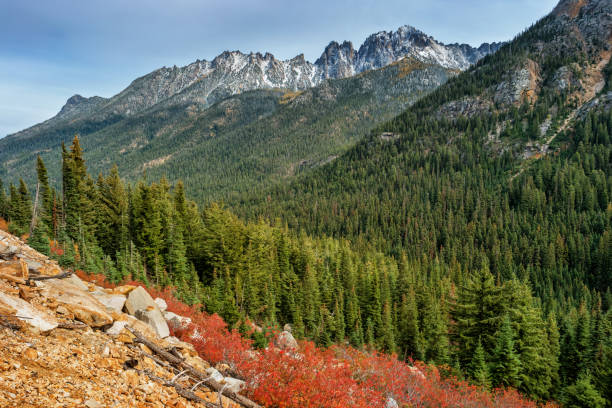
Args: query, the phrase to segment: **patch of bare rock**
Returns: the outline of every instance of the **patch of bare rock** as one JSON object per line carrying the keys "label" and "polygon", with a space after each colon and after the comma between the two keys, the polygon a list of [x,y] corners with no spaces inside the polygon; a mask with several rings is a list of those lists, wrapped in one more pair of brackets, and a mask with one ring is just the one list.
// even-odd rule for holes
{"label": "patch of bare rock", "polygon": [[153,299],[142,287],[122,286],[111,290],[87,283],[61,269],[55,262],[40,254],[10,234],[0,231],[0,407],[7,407],[208,407],[237,407],[258,408],[257,404],[239,394],[245,383],[237,378],[227,377],[200,358],[192,345],[170,337],[169,325],[189,325],[189,319],[167,311],[163,299]]}

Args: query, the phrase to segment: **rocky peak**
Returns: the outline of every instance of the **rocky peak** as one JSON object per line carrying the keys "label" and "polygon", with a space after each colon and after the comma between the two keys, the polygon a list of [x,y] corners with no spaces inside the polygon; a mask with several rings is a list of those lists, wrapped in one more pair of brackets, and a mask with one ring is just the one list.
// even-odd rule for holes
{"label": "rocky peak", "polygon": [[294,90],[303,90],[319,85],[323,80],[346,78],[367,70],[381,68],[407,57],[430,64],[439,65],[447,69],[462,70],[498,48],[497,44],[486,44],[476,49],[468,45],[445,45],[411,26],[403,26],[394,31],[383,31],[369,36],[357,51],[351,42],[330,42],[320,57],[314,64],[306,60],[302,54],[288,60],[280,60],[270,53],[243,53],[239,51],[224,51],[211,61],[199,60],[182,67],[163,67],[134,80],[126,89],[109,99],[97,97],[87,98],[77,95],[70,98],[59,114],[47,123],[53,123],[58,119],[96,118],[96,120],[118,115],[127,116],[137,114],[157,105],[188,104],[206,107],[226,97],[251,90],[279,88]]}
{"label": "rocky peak", "polygon": [[61,109],[58,115],[59,118],[69,118],[85,112],[89,111],[99,105],[105,99],[98,96],[87,98],[82,96],[78,94],[75,94],[67,100],[65,105]]}
{"label": "rocky peak", "polygon": [[315,62],[315,66],[320,70],[323,78],[344,78],[355,74],[354,65],[355,51],[351,42],[345,41],[341,44],[333,40],[325,49],[321,57]]}

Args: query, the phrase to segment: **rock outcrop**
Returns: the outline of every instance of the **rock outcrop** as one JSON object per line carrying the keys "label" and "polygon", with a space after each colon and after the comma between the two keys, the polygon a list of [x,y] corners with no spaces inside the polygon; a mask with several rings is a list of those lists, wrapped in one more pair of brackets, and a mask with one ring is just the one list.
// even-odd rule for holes
{"label": "rock outcrop", "polygon": [[[76,276],[66,273],[55,263],[27,246],[17,238],[0,230],[0,264],[6,264],[5,275],[0,275],[0,407],[25,407],[43,406],[56,407],[183,407],[207,407],[222,401],[223,407],[238,408],[260,408],[257,404],[237,394],[245,386],[242,380],[225,376],[217,371],[216,382],[207,381],[209,364],[200,358],[192,345],[168,336],[168,329],[160,308],[165,309],[165,302],[153,300],[143,288],[125,285],[111,290],[84,282]],[[173,362],[182,367],[187,363],[194,371],[176,377],[179,370]],[[54,279],[40,273],[49,271],[58,271]],[[184,322],[189,319],[174,314],[172,318]],[[165,352],[171,362],[162,362]],[[199,372],[201,377],[192,377]]]}

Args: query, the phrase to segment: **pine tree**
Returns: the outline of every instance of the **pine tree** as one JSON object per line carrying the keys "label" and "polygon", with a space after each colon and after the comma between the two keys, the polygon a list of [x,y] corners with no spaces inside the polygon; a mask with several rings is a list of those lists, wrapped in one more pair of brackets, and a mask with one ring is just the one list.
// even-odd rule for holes
{"label": "pine tree", "polygon": [[493,386],[513,387],[517,388],[520,384],[520,377],[521,363],[514,346],[514,333],[509,316],[507,314],[504,319],[497,335],[496,344],[491,357],[492,368],[491,372],[492,382]]}
{"label": "pine tree", "polygon": [[111,168],[109,175],[105,179],[101,174],[98,179],[97,186],[99,198],[98,215],[98,224],[96,230],[96,235],[97,241],[104,252],[115,257],[117,251],[127,251],[129,242],[129,204],[127,191],[119,175],[117,166],[116,165]]}
{"label": "pine tree", "polygon": [[563,390],[562,400],[564,407],[571,408],[605,408],[607,404],[606,400],[598,392],[593,385],[591,377],[588,373],[585,373],[580,375],[575,384],[570,385]]}
{"label": "pine tree", "polygon": [[417,359],[423,359],[421,346],[419,340],[420,337],[418,323],[418,315],[414,292],[413,288],[410,288],[407,295],[403,295],[399,315],[399,345],[402,351],[403,358],[410,357]]}
{"label": "pine tree", "polygon": [[37,210],[39,220],[42,224],[43,232],[49,237],[53,237],[53,194],[49,184],[49,181],[46,167],[39,154],[37,157],[37,176],[39,191],[39,206]]}
{"label": "pine tree", "polygon": [[0,218],[4,219],[5,220],[5,222],[8,217],[8,198],[6,194],[2,179],[0,179]]}
{"label": "pine tree", "polygon": [[486,354],[480,340],[479,340],[475,349],[474,354],[470,363],[469,368],[469,374],[476,384],[482,386],[486,387],[490,387],[490,375],[488,365],[486,359]]}
{"label": "pine tree", "polygon": [[472,277],[468,278],[466,283],[458,287],[458,293],[456,301],[452,304],[451,313],[455,323],[453,330],[454,339],[458,346],[458,355],[462,366],[467,366],[471,360],[478,342],[479,338],[485,350],[492,350],[497,342],[495,336],[500,324],[504,317],[505,306],[501,287],[497,286],[488,268],[483,267]]}

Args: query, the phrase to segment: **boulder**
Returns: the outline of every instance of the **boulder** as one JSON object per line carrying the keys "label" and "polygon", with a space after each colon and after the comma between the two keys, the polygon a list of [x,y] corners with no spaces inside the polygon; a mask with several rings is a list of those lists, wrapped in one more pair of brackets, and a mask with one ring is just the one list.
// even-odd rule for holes
{"label": "boulder", "polygon": [[151,340],[155,339],[158,335],[156,331],[148,324],[134,317],[128,315],[128,326],[136,330],[145,337]]}
{"label": "boulder", "polygon": [[179,329],[186,329],[191,323],[191,319],[186,317],[180,316],[174,313],[167,311],[163,313],[164,317],[167,322],[169,326],[173,328],[173,330]]}
{"label": "boulder", "polygon": [[82,280],[77,276],[73,274],[66,278],[65,279],[66,282],[69,282],[78,287],[82,290],[84,291],[88,291],[88,285]]}
{"label": "boulder", "polygon": [[114,336],[118,336],[121,332],[129,323],[128,321],[115,321],[112,325],[112,326],[108,328],[105,332],[110,335]]}
{"label": "boulder", "polygon": [[110,311],[120,313],[122,310],[126,301],[126,296],[118,294],[110,294],[94,292],[93,291],[92,295]]}
{"label": "boulder", "polygon": [[226,389],[232,392],[237,393],[238,393],[244,388],[245,382],[242,380],[230,377],[225,377],[223,381]]}
{"label": "boulder", "polygon": [[297,350],[298,346],[297,342],[291,333],[287,331],[282,331],[279,335],[274,341],[274,345],[278,348],[282,350]]}
{"label": "boulder", "polygon": [[160,311],[157,309],[138,309],[135,315],[138,319],[152,327],[156,333],[158,337],[163,338],[168,337],[170,334],[169,328],[167,323]]}
{"label": "boulder", "polygon": [[58,279],[51,279],[49,280],[37,282],[37,286],[42,288],[41,294],[47,298],[55,300],[58,304],[62,305],[72,313],[76,319],[92,327],[99,327],[111,324],[113,323],[113,318],[107,311],[105,306],[89,293],[82,290],[76,285],[64,280]]}
{"label": "boulder", "polygon": [[223,382],[225,378],[224,377],[219,371],[212,367],[208,367],[210,368],[206,369],[206,373],[209,375],[211,379],[219,383],[221,383]]}
{"label": "boulder", "polygon": [[58,326],[58,322],[53,315],[45,311],[39,310],[35,308],[29,303],[22,299],[2,292],[0,292],[0,313],[14,315],[19,319],[34,327],[38,328],[42,332],[46,332],[55,328]]}
{"label": "boulder", "polygon": [[152,308],[159,310],[157,305],[152,298],[144,288],[140,287],[136,287],[135,289],[131,290],[127,296],[127,299],[125,303],[125,308],[130,315],[135,316],[138,310],[146,310]]}
{"label": "boulder", "polygon": [[162,313],[166,311],[167,309],[167,304],[165,300],[161,298],[155,298],[154,302],[158,305],[159,308]]}

